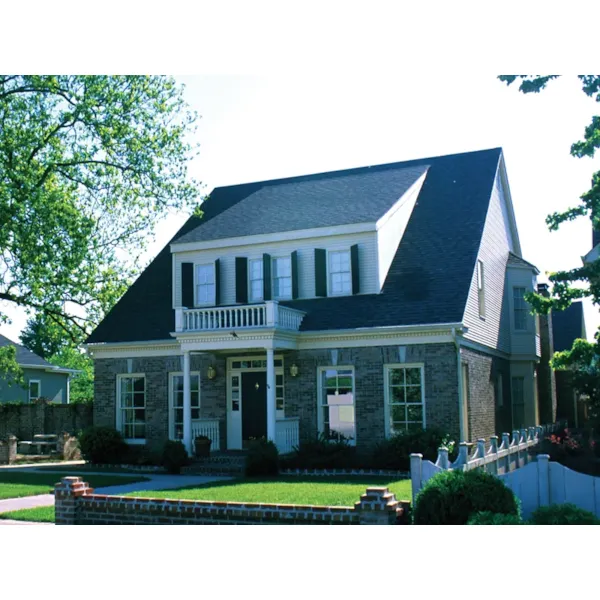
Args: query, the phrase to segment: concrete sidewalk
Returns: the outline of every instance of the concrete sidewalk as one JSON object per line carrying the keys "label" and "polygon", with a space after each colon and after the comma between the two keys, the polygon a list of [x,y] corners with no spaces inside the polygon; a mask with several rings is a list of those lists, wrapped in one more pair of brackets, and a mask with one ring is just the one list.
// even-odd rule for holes
{"label": "concrete sidewalk", "polygon": [[[156,475],[144,474],[150,481],[98,488],[93,491],[100,494],[120,495],[136,491],[145,491],[173,489],[232,479],[231,477],[219,476],[185,475],[172,475],[164,474]],[[54,504],[54,496],[49,494],[19,498],[0,500],[0,513],[42,506],[50,506]],[[124,473],[122,475],[131,477],[132,473]],[[68,476],[68,474],[61,472],[61,476]],[[106,472],[94,474],[106,475]],[[87,476],[95,473],[86,473]],[[4,520],[0,520],[1,525]]]}

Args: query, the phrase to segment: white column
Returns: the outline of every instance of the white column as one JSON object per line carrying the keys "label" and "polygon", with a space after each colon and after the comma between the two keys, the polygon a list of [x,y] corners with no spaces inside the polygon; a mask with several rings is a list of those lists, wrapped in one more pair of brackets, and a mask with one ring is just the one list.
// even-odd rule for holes
{"label": "white column", "polygon": [[274,354],[274,350],[268,347],[267,352],[267,438],[276,443],[276,396],[275,377]]}
{"label": "white column", "polygon": [[190,456],[191,456],[193,452],[192,443],[193,445],[192,435],[191,412],[191,398],[190,355],[189,351],[184,351],[183,356],[183,439],[183,443]]}

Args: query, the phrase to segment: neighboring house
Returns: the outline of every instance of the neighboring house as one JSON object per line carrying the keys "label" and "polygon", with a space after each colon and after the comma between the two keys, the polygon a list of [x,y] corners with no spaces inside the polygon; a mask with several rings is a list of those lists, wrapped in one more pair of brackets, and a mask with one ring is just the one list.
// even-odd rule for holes
{"label": "neighboring house", "polygon": [[16,347],[16,360],[23,370],[24,374],[24,387],[13,382],[11,385],[0,377],[0,402],[19,402],[30,403],[41,397],[46,398],[53,402],[65,404],[69,403],[69,383],[71,375],[77,371],[52,365],[26,348],[10,340],[4,336],[0,334],[0,347],[11,345]]}
{"label": "neighboring house", "polygon": [[142,274],[86,341],[95,363],[94,423],[118,427],[130,443],[152,444],[181,438],[189,449],[194,434],[206,432],[219,449],[242,449],[250,438],[268,436],[285,452],[300,440],[315,439],[320,432],[333,439],[343,435],[365,453],[394,432],[439,425],[463,441],[540,423],[535,371],[540,357],[539,334],[522,295],[535,289],[538,269],[523,260],[501,148],[475,152],[217,188],[203,204],[204,217],[191,217]]}

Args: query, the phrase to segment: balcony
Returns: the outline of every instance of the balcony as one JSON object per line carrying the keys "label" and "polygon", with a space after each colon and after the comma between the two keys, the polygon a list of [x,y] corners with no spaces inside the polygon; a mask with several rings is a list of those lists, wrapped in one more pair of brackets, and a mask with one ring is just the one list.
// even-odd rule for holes
{"label": "balcony", "polygon": [[199,308],[190,309],[183,307],[175,309],[176,333],[191,332],[229,330],[252,330],[264,328],[272,328],[291,331],[298,331],[305,313],[294,309],[282,306],[276,301],[267,301],[261,304],[221,307]]}

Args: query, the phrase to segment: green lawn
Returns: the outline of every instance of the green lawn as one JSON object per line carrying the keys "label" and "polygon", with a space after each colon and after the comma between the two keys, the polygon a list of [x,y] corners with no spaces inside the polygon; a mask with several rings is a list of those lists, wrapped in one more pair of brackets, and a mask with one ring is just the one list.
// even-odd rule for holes
{"label": "green lawn", "polygon": [[121,485],[143,481],[148,481],[148,477],[138,476],[117,476],[108,474],[92,475],[79,472],[69,472],[64,474],[42,473],[29,473],[6,470],[0,473],[0,499],[15,498],[49,493],[60,480],[64,476],[68,475],[85,477],[86,481],[94,488],[106,487],[113,485]]}
{"label": "green lawn", "polygon": [[128,496],[180,499],[262,503],[343,506],[354,506],[368,486],[384,486],[389,488],[399,500],[411,500],[411,483],[409,479],[402,480],[374,477],[341,477],[284,477],[247,480],[231,480],[172,490],[145,492],[130,492]]}
{"label": "green lawn", "polygon": [[6,519],[22,521],[45,522],[50,523],[54,523],[55,517],[55,512],[53,504],[52,506],[46,506],[20,510],[4,513],[0,513],[0,519]]}

